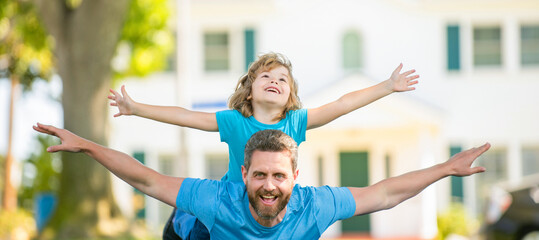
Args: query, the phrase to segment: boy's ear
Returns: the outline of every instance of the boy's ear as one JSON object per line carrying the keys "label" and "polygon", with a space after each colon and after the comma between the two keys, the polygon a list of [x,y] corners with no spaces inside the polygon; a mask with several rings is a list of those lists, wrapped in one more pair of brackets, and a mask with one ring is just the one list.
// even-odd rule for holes
{"label": "boy's ear", "polygon": [[247,100],[251,100],[252,98],[251,94],[250,93],[246,99]]}

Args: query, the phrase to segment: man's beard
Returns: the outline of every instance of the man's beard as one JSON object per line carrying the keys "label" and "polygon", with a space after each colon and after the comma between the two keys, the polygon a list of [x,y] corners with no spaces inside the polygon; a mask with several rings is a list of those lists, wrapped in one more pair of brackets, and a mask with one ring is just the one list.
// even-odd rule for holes
{"label": "man's beard", "polygon": [[[291,194],[283,197],[282,193],[278,190],[270,191],[266,191],[261,188],[254,193],[248,192],[249,201],[254,210],[259,217],[266,220],[273,219],[285,208],[289,201]],[[276,196],[276,203],[272,206],[266,206],[262,203],[261,196],[267,196],[269,195]]]}

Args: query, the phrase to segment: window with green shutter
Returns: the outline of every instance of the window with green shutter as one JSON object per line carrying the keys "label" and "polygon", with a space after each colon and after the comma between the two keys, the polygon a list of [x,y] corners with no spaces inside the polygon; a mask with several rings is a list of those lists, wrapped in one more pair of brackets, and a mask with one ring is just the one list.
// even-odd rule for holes
{"label": "window with green shutter", "polygon": [[448,26],[447,27],[447,69],[451,71],[461,70],[460,69],[460,35],[459,26],[457,25],[450,25]]}

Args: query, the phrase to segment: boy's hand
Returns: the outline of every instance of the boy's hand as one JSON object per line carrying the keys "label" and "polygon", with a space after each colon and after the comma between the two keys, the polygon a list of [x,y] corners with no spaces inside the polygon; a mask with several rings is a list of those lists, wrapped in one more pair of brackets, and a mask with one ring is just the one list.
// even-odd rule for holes
{"label": "boy's hand", "polygon": [[65,151],[70,152],[80,152],[84,144],[84,140],[76,135],[65,129],[60,129],[50,125],[44,125],[37,122],[37,126],[33,126],[33,129],[39,132],[58,137],[61,141],[60,145],[51,146],[47,148],[48,153],[49,152]]}
{"label": "boy's hand", "polygon": [[110,106],[117,106],[119,110],[119,112],[118,113],[114,115],[114,117],[118,117],[124,115],[132,115],[133,113],[133,109],[134,101],[130,98],[125,89],[125,85],[122,85],[121,90],[122,94],[119,93],[111,89],[110,88],[110,92],[113,94],[108,96],[108,98],[114,101],[110,103]]}
{"label": "boy's hand", "polygon": [[419,75],[410,75],[414,73],[415,73],[415,69],[410,70],[403,73],[399,73],[402,69],[403,65],[402,62],[393,72],[389,80],[388,81],[389,86],[392,92],[398,92],[415,90],[415,87],[411,87],[419,82],[415,79],[419,78]]}

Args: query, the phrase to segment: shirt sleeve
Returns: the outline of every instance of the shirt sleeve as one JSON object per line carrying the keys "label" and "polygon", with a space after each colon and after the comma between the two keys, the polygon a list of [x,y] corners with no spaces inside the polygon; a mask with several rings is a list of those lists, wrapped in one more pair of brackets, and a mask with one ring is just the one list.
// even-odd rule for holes
{"label": "shirt sleeve", "polygon": [[234,110],[224,110],[222,111],[218,111],[216,114],[216,118],[219,131],[220,137],[221,142],[228,142],[233,133],[232,132],[235,128],[235,126],[238,122],[238,114],[240,113]]}
{"label": "shirt sleeve", "polygon": [[356,207],[355,201],[349,189],[345,187],[333,187],[326,186],[317,188],[316,193],[316,204],[318,205],[319,213],[317,219],[319,229],[323,230],[327,229],[330,225],[339,220],[350,218],[354,215]]}
{"label": "shirt sleeve", "polygon": [[298,109],[300,110],[295,110],[289,111],[288,116],[290,123],[291,126],[293,126],[295,134],[294,135],[294,139],[297,143],[298,145],[303,142],[304,142],[306,138],[307,122],[308,118],[307,109]]}
{"label": "shirt sleeve", "polygon": [[213,180],[186,178],[183,182],[178,193],[176,200],[176,204],[177,208],[197,217],[210,231],[215,221],[216,210],[220,204],[219,194],[217,194],[222,186],[223,187],[221,182]]}

